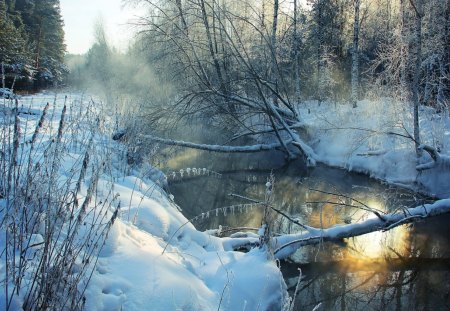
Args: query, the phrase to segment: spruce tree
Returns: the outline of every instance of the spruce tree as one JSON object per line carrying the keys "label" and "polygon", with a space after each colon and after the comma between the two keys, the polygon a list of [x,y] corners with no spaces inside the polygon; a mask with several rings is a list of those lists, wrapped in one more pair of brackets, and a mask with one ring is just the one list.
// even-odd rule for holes
{"label": "spruce tree", "polygon": [[64,41],[63,21],[61,16],[59,0],[36,0],[34,4],[33,10],[27,25],[29,30],[31,51],[33,59],[33,64],[37,71],[36,80],[37,86],[47,86],[61,81],[66,71],[64,63],[65,46]]}
{"label": "spruce tree", "polygon": [[0,61],[3,65],[6,75],[7,84],[18,78],[22,80],[20,84],[24,87],[30,84],[25,81],[34,81],[34,87],[50,86],[61,81],[66,73],[66,68],[64,64],[65,45],[64,40],[63,21],[61,16],[59,0],[0,0]]}
{"label": "spruce tree", "polygon": [[[22,28],[17,28],[10,13],[12,12],[11,7],[8,7],[5,0],[0,0],[0,65],[4,68],[0,69],[6,74],[2,78],[2,87],[12,87],[17,78],[22,78],[29,77],[30,71],[28,70],[29,62],[29,55],[27,50],[26,35]],[[20,26],[20,17],[17,17],[13,11],[13,17],[15,16],[17,24]]]}

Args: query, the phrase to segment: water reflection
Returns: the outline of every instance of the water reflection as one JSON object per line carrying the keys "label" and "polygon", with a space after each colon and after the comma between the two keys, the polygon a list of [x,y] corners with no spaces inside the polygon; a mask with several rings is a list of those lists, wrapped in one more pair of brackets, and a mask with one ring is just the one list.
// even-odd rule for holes
{"label": "water reflection", "polygon": [[[305,247],[293,256],[293,262],[282,263],[283,273],[293,293],[298,279],[298,267],[303,271],[296,300],[296,310],[311,310],[321,302],[320,310],[448,310],[450,302],[449,261],[450,229],[446,224],[450,222],[450,216],[446,216],[413,225],[398,227],[387,232],[377,232],[345,240],[340,243],[326,243]],[[385,186],[358,174],[350,174],[339,170],[320,167],[308,171],[298,163],[282,166],[282,159],[276,156],[278,168],[273,170],[275,177],[275,205],[301,222],[317,227],[327,228],[337,224],[357,222],[376,216],[365,207],[372,208],[384,212],[392,212],[418,203],[418,198],[407,192]],[[167,171],[196,166],[220,172],[220,176],[216,175],[186,176],[182,179],[170,180],[170,190],[188,218],[193,218],[203,213],[209,217],[196,217],[194,224],[201,230],[222,226],[236,228],[257,228],[261,225],[262,209],[256,206],[239,208],[250,202],[227,195],[233,193],[259,200],[264,198],[266,181],[274,165],[265,158],[252,158],[255,156],[213,155],[196,151],[188,156],[182,155],[163,169]],[[301,228],[282,218],[278,218],[274,227],[277,233],[297,232]]]}
{"label": "water reflection", "polygon": [[309,264],[300,264],[286,263],[282,266],[283,272],[292,288],[296,285],[297,268],[301,268],[303,274],[296,302],[297,310],[310,310],[321,302],[321,310],[448,310],[450,302],[449,270],[450,266],[449,253],[450,229],[444,224],[450,222],[450,217],[446,216],[442,219],[431,219],[425,223],[415,225],[406,229],[401,244],[402,248],[396,248],[383,244],[380,257],[369,257],[348,240],[346,245],[326,244],[318,252],[317,248],[310,247],[304,251],[305,261],[309,260]]}

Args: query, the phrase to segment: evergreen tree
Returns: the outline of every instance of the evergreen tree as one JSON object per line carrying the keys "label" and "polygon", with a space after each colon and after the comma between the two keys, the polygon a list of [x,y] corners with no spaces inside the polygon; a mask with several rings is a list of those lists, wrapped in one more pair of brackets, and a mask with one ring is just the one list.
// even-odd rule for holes
{"label": "evergreen tree", "polygon": [[60,9],[59,0],[36,0],[34,4],[32,15],[30,19],[28,27],[30,35],[30,40],[31,52],[33,56],[33,65],[37,70],[36,81],[39,86],[44,86],[61,81],[65,73],[64,58],[65,50],[63,24]]}
{"label": "evergreen tree", "polygon": [[[0,61],[2,68],[2,72],[6,73],[2,78],[2,87],[13,87],[15,81],[19,78],[30,77],[31,73],[29,70],[29,54],[26,48],[26,35],[22,26],[21,28],[20,17],[14,14],[10,14],[12,8],[7,5],[6,0],[0,0]],[[19,26],[19,28],[15,26],[14,18]]]}
{"label": "evergreen tree", "polygon": [[59,0],[0,0],[0,61],[3,65],[8,86],[18,78],[22,79],[21,83],[22,87],[31,85],[23,82],[34,78],[34,86],[38,87],[51,85],[60,82],[67,71],[64,62],[65,47],[64,40],[63,22],[61,16]]}

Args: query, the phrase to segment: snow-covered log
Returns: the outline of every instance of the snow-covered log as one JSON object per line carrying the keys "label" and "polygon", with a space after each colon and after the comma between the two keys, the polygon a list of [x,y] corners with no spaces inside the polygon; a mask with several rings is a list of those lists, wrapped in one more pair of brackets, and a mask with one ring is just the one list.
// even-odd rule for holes
{"label": "snow-covered log", "polygon": [[358,156],[368,157],[371,156],[378,156],[386,154],[389,151],[382,149],[378,150],[370,150],[366,152],[360,153],[355,154]]}
{"label": "snow-covered log", "polygon": [[308,166],[315,167],[318,157],[312,148],[303,141],[297,133],[292,130],[286,122],[286,120],[281,116],[276,108],[273,104],[270,104],[269,107],[273,114],[276,118],[281,124],[288,133],[291,138],[292,138],[293,142],[292,142],[300,151],[304,156]]}
{"label": "snow-covered log", "polygon": [[434,204],[426,204],[412,208],[389,214],[384,215],[384,220],[377,217],[370,218],[364,221],[357,223],[345,225],[339,225],[326,229],[318,229],[318,231],[313,233],[309,232],[305,233],[286,235],[273,238],[275,257],[281,259],[286,258],[294,253],[299,247],[310,244],[314,244],[323,241],[337,241],[346,238],[358,236],[377,231],[387,231],[397,226],[412,222],[419,219],[435,216],[450,212],[450,199],[436,201]]}
{"label": "snow-covered log", "polygon": [[427,170],[433,168],[437,166],[441,166],[443,168],[450,168],[450,158],[449,156],[441,155],[439,153],[435,148],[427,145],[421,145],[420,144],[419,149],[426,151],[431,157],[432,161],[422,164],[416,166],[416,169],[419,171]]}
{"label": "snow-covered log", "polygon": [[[202,150],[214,152],[227,153],[252,153],[264,151],[274,150],[280,148],[282,145],[279,143],[265,144],[261,144],[242,146],[232,146],[216,145],[200,144],[189,142],[167,139],[157,137],[148,135],[141,136],[153,141],[167,145],[184,147]],[[291,141],[284,142],[287,144],[291,143]]]}
{"label": "snow-covered log", "polygon": [[[315,244],[326,241],[339,241],[343,239],[358,236],[377,231],[387,231],[398,226],[418,220],[447,213],[450,213],[450,199],[438,200],[432,204],[426,204],[384,215],[382,219],[377,217],[370,218],[364,221],[352,224],[340,225],[325,229],[317,229],[305,231],[300,233],[278,236],[272,239],[275,258],[284,259],[295,253],[302,246]],[[258,245],[258,239],[250,237],[248,238],[224,239],[224,248],[238,249]]]}

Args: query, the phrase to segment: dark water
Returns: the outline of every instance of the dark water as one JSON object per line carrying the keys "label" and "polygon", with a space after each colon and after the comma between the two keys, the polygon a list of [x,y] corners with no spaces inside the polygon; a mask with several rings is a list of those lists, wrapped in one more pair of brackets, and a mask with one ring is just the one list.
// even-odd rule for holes
{"label": "dark water", "polygon": [[[282,154],[276,153],[253,155],[217,155],[204,152],[188,151],[173,158],[164,169],[175,173],[169,180],[170,190],[186,216],[191,219],[200,231],[223,226],[225,234],[235,232],[234,228],[256,229],[261,225],[262,209],[245,199],[229,196],[231,193],[257,200],[264,200],[265,184],[272,172],[275,180],[274,205],[299,220],[312,226],[325,228],[345,222],[356,222],[374,216],[364,210],[349,206],[363,204],[386,212],[417,205],[427,200],[407,191],[389,187],[361,175],[321,166],[308,170],[299,161],[284,165]],[[290,261],[281,263],[281,269],[292,295],[297,287],[295,310],[311,310],[320,304],[317,310],[450,310],[450,216],[444,216],[411,225],[398,227],[388,232],[377,232],[346,240],[341,243],[327,243],[305,247],[297,252]],[[277,234],[295,232],[300,229],[283,218],[277,218],[274,227]],[[179,175],[183,168],[183,178]],[[300,270],[301,278],[297,286]]]}

